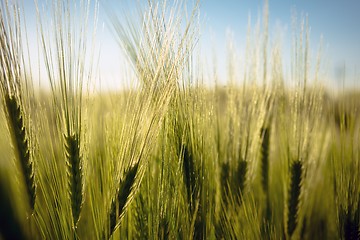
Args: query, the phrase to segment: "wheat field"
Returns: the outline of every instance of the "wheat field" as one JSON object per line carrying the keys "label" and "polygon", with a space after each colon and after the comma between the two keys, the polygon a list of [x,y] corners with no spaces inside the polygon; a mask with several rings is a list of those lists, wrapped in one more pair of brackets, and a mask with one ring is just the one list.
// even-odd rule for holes
{"label": "wheat field", "polygon": [[309,59],[309,30],[306,18],[297,22],[298,30],[295,34],[290,74],[284,74],[281,44],[268,44],[267,1],[264,7],[262,32],[249,27],[246,49],[246,60],[238,67],[233,49],[234,41],[228,40],[228,80],[225,87],[218,83],[217,68],[206,69],[212,84],[204,83],[205,71],[198,52],[200,1],[187,9],[185,1],[149,1],[145,8],[139,8],[138,16],[126,18],[111,10],[108,14],[118,46],[114,51],[123,51],[134,73],[130,78],[133,87],[116,92],[91,92],[88,87],[90,82],[97,78],[97,54],[94,47],[98,2],[50,0],[45,7],[35,0],[38,43],[45,79],[50,86],[46,89],[37,88],[27,42],[27,31],[21,1],[2,0],[0,15],[0,42],[1,50],[0,87],[1,91],[0,134],[0,239],[347,239],[360,239],[360,93],[356,90],[333,93],[326,87],[320,71],[321,59]]}

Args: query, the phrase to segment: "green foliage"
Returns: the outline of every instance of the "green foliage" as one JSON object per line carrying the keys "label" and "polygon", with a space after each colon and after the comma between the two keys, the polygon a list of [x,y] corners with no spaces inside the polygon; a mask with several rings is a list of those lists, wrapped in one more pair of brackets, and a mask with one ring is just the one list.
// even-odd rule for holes
{"label": "green foliage", "polygon": [[[359,93],[330,97],[323,88],[310,82],[317,81],[318,73],[311,77],[307,27],[301,26],[301,33],[295,33],[295,44],[290,77],[296,81],[296,87],[286,86],[279,46],[270,49],[268,42],[268,11],[265,3],[263,34],[249,26],[244,74],[237,73],[235,47],[229,42],[229,80],[225,89],[217,83],[216,68],[213,78],[216,84],[213,88],[205,84],[194,49],[198,39],[198,27],[195,21],[199,14],[197,4],[188,19],[186,7],[182,2],[172,7],[151,1],[146,8],[139,8],[139,19],[123,18],[114,11],[110,13],[117,40],[133,65],[136,85],[119,93],[84,94],[86,81],[91,80],[95,71],[92,56],[88,51],[86,35],[87,21],[72,26],[72,19],[86,19],[93,5],[80,0],[80,6],[68,1],[55,0],[48,6],[52,15],[47,15],[38,8],[39,36],[51,92],[37,90],[30,99],[33,83],[25,81],[29,65],[22,63],[25,46],[14,47],[21,39],[16,30],[21,25],[6,1],[7,10],[1,8],[1,102],[4,111],[0,113],[0,215],[0,239],[293,239],[359,239],[360,167],[360,147],[358,139],[360,134]],[[236,81],[238,76],[242,82],[242,87]],[[23,201],[25,195],[30,201]]]}

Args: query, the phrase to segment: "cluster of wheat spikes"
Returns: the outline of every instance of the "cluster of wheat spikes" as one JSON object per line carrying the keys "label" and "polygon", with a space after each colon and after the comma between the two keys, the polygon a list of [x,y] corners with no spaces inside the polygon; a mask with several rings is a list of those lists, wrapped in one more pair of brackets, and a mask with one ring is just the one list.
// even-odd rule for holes
{"label": "cluster of wheat spikes", "polygon": [[[122,125],[116,144],[120,143],[117,155],[105,151],[107,164],[114,165],[114,172],[104,172],[110,176],[101,181],[112,180],[120,183],[113,188],[109,181],[105,188],[108,193],[101,196],[90,178],[91,174],[86,172],[87,164],[93,166],[100,163],[95,160],[85,159],[91,157],[85,150],[88,139],[84,133],[84,91],[88,82],[92,80],[93,56],[88,50],[88,19],[90,11],[96,14],[97,4],[90,1],[69,2],[53,1],[46,5],[41,5],[36,1],[40,42],[47,77],[51,87],[53,101],[49,104],[53,111],[48,111],[40,98],[34,98],[39,102],[37,110],[42,111],[44,115],[34,113],[34,117],[41,121],[37,126],[39,135],[44,134],[52,139],[45,144],[50,147],[44,151],[42,139],[34,153],[38,163],[40,196],[36,200],[33,166],[30,156],[30,149],[24,120],[21,83],[26,79],[25,75],[27,67],[24,63],[23,41],[21,37],[20,6],[17,2],[2,4],[1,19],[1,59],[2,63],[1,74],[1,87],[5,113],[13,142],[15,154],[20,162],[26,188],[28,193],[30,209],[34,214],[34,224],[27,231],[34,236],[60,239],[81,237],[87,231],[81,230],[81,217],[86,208],[86,190],[90,193],[89,206],[99,208],[91,214],[103,213],[99,220],[93,215],[86,215],[96,226],[93,236],[109,238],[119,226],[126,210],[139,186],[147,164],[152,145],[158,134],[156,130],[163,116],[176,85],[178,75],[182,70],[181,64],[187,60],[189,52],[183,51],[187,46],[188,31],[180,40],[185,43],[175,47],[172,42],[180,36],[174,36],[161,50],[162,60],[137,73],[137,79],[144,83],[135,91],[131,93],[122,116],[127,123]],[[159,27],[167,27],[172,33],[181,23],[161,25],[157,25],[162,13],[148,12],[148,20],[143,22],[148,28],[146,38],[151,39],[162,31]],[[107,199],[111,204],[109,212],[107,206],[100,203]],[[151,55],[143,45],[143,54]],[[114,197],[107,198],[114,188]],[[136,39],[135,45],[139,46],[141,39]],[[7,199],[4,199],[4,208],[8,205]],[[12,235],[7,235],[4,229],[3,236],[7,238]],[[161,67],[166,61],[168,69]],[[34,209],[35,202],[41,207]],[[3,212],[8,216],[11,212],[11,207],[9,212]],[[59,149],[59,143],[65,147]],[[168,11],[168,7],[161,10]],[[124,173],[121,169],[127,169]]]}
{"label": "cluster of wheat spikes", "polygon": [[[103,5],[91,0],[35,2],[39,53],[41,52],[39,77],[49,82],[50,90],[37,89],[27,38],[26,20],[20,2],[3,0],[1,4],[0,17],[0,82],[2,111],[0,117],[0,239],[346,239],[360,239],[360,98],[357,92],[331,97],[321,83],[321,48],[314,62],[311,55],[308,19],[298,21],[294,13],[290,74],[284,74],[280,40],[270,42],[269,21],[268,4],[265,0],[262,22],[258,21],[254,26],[249,19],[246,47],[243,55],[237,52],[235,42],[230,36],[228,46],[228,81],[226,87],[219,85],[215,58],[212,74],[202,70],[201,56],[196,47],[199,41],[200,2],[152,0],[139,4],[135,15],[127,11],[121,12],[114,6],[107,6],[110,24],[119,47],[128,58],[133,74],[128,76],[131,87],[120,92],[91,94],[89,85],[97,78],[98,66],[96,36],[98,9]],[[208,78],[216,83],[214,87],[205,84]]]}

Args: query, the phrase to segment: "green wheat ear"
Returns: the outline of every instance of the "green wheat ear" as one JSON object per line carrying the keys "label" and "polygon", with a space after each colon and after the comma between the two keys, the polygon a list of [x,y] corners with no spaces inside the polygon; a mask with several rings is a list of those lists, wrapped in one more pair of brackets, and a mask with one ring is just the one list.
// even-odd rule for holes
{"label": "green wheat ear", "polygon": [[135,165],[130,168],[127,172],[123,181],[120,181],[120,186],[118,196],[119,207],[118,210],[118,217],[122,217],[123,214],[127,203],[128,203],[132,193],[134,184],[136,179],[136,175],[138,171],[139,162],[135,164]]}
{"label": "green wheat ear", "polygon": [[268,193],[269,172],[269,142],[270,138],[269,129],[267,128],[262,128],[261,131],[262,140],[261,143],[261,182],[264,193]]}
{"label": "green wheat ear", "polygon": [[231,183],[229,178],[230,176],[230,166],[228,162],[223,162],[221,165],[221,171],[220,178],[221,186],[222,198],[225,203],[227,203],[227,196],[229,196],[231,191],[230,186]]}
{"label": "green wheat ear", "polygon": [[269,195],[269,158],[270,136],[270,128],[266,127],[265,127],[261,129],[261,162],[260,160],[261,168],[261,175],[260,173],[262,189],[265,195],[265,206],[263,219],[262,230],[264,236],[267,236],[269,231],[269,226],[271,219],[271,209]]}
{"label": "green wheat ear", "polygon": [[196,184],[196,180],[195,165],[193,157],[187,145],[183,145],[183,174],[187,192],[187,196],[190,209],[190,212],[193,213],[194,209],[194,203],[195,199],[194,199]]}
{"label": "green wheat ear", "polygon": [[109,237],[113,234],[115,230],[117,225],[119,225],[120,221],[124,214],[126,209],[126,207],[129,203],[133,195],[136,177],[139,167],[139,163],[136,163],[135,165],[131,167],[128,171],[125,172],[125,176],[123,180],[120,180],[119,191],[118,189],[117,197],[113,199],[112,198],[111,206],[109,214]]}
{"label": "green wheat ear", "polygon": [[296,228],[298,221],[298,216],[300,197],[301,190],[302,170],[302,162],[299,160],[297,160],[292,163],[290,171],[290,185],[288,203],[288,209],[287,228],[287,232],[288,236],[292,236],[292,235]]}
{"label": "green wheat ear", "polygon": [[246,184],[247,166],[248,168],[247,161],[245,160],[240,160],[237,167],[235,176],[234,183],[236,187],[235,191],[237,195],[238,202],[240,205],[241,201],[242,195],[244,191]]}
{"label": "green wheat ear", "polygon": [[30,158],[30,154],[27,136],[23,120],[22,113],[20,106],[17,101],[17,99],[13,96],[5,95],[5,102],[8,115],[8,123],[11,130],[14,149],[16,151],[16,155],[21,165],[22,174],[24,178],[30,206],[32,210],[34,210],[36,195],[36,191],[35,176],[33,168],[33,164]]}
{"label": "green wheat ear", "polygon": [[72,213],[74,226],[76,227],[79,220],[82,206],[83,202],[83,172],[80,154],[79,138],[77,134],[74,134],[69,136],[65,136],[65,145],[67,161],[67,171],[68,179],[69,191],[71,202]]}

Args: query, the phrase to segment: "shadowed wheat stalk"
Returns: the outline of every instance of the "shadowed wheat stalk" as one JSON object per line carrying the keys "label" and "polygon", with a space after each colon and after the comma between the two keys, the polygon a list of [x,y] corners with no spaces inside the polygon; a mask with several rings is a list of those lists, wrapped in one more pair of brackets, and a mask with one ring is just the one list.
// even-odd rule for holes
{"label": "shadowed wheat stalk", "polygon": [[262,188],[265,195],[265,209],[263,215],[263,221],[262,228],[263,236],[268,236],[271,218],[271,209],[269,195],[269,151],[270,133],[270,129],[266,127],[261,129],[261,163],[260,161],[261,167],[261,178]]}
{"label": "shadowed wheat stalk", "polygon": [[289,237],[291,237],[295,230],[298,222],[298,218],[299,206],[301,189],[302,173],[302,162],[299,160],[297,160],[292,163],[290,170],[290,184],[288,200],[288,206],[287,227],[287,233]]}
{"label": "shadowed wheat stalk", "polygon": [[28,143],[27,136],[24,125],[20,107],[16,101],[15,97],[5,96],[6,107],[8,115],[8,124],[12,134],[13,143],[16,153],[18,159],[20,163],[23,176],[25,180],[25,183],[31,209],[34,210],[36,195],[36,187],[34,177],[33,164],[30,159],[30,155]]}
{"label": "shadowed wheat stalk", "polygon": [[137,163],[133,166],[126,172],[124,180],[120,181],[120,185],[118,195],[117,197],[118,201],[118,217],[121,218],[124,212],[124,209],[128,202],[129,202],[129,198],[131,195],[136,178],[136,175],[138,171],[139,163]]}
{"label": "shadowed wheat stalk", "polygon": [[201,176],[198,169],[197,170],[195,161],[194,154],[191,150],[186,143],[183,143],[180,152],[181,152],[183,176],[187,194],[186,195],[187,197],[190,216],[192,218],[191,222],[193,226],[193,236],[191,236],[195,239],[203,239],[205,235],[204,227],[202,199],[201,200],[202,189]]}
{"label": "shadowed wheat stalk", "polygon": [[65,143],[67,162],[67,169],[68,183],[70,191],[69,194],[70,194],[71,204],[73,219],[74,226],[78,226],[77,225],[80,215],[81,210],[83,203],[83,178],[82,165],[80,153],[79,138],[76,134],[65,137]]}
{"label": "shadowed wheat stalk", "polygon": [[263,190],[266,195],[268,194],[269,171],[269,136],[270,138],[269,129],[267,128],[262,128],[261,131],[262,140],[261,145],[261,181]]}
{"label": "shadowed wheat stalk", "polygon": [[196,191],[195,193],[196,187],[196,178],[195,165],[193,157],[190,151],[187,146],[187,145],[184,144],[182,149],[183,167],[183,175],[187,193],[187,197],[190,211],[192,214],[194,211],[194,206],[196,195]]}
{"label": "shadowed wheat stalk", "polygon": [[238,204],[241,204],[241,201],[244,190],[245,190],[247,173],[248,168],[248,164],[246,160],[241,159],[238,164],[234,178],[234,192],[236,193],[236,197]]}
{"label": "shadowed wheat stalk", "polygon": [[[112,199],[109,214],[109,227],[108,236],[110,237],[114,232],[120,225],[121,220],[126,210],[126,206],[128,205],[134,194],[134,189],[136,178],[139,168],[139,163],[136,163],[134,166],[130,167],[128,171],[125,172],[125,177],[120,181],[119,188],[117,192],[116,197]],[[105,234],[102,235],[106,236]]]}
{"label": "shadowed wheat stalk", "polygon": [[230,166],[229,162],[224,162],[222,163],[221,164],[221,169],[220,176],[222,199],[225,203],[227,200],[227,196],[231,193],[231,189],[230,172]]}

